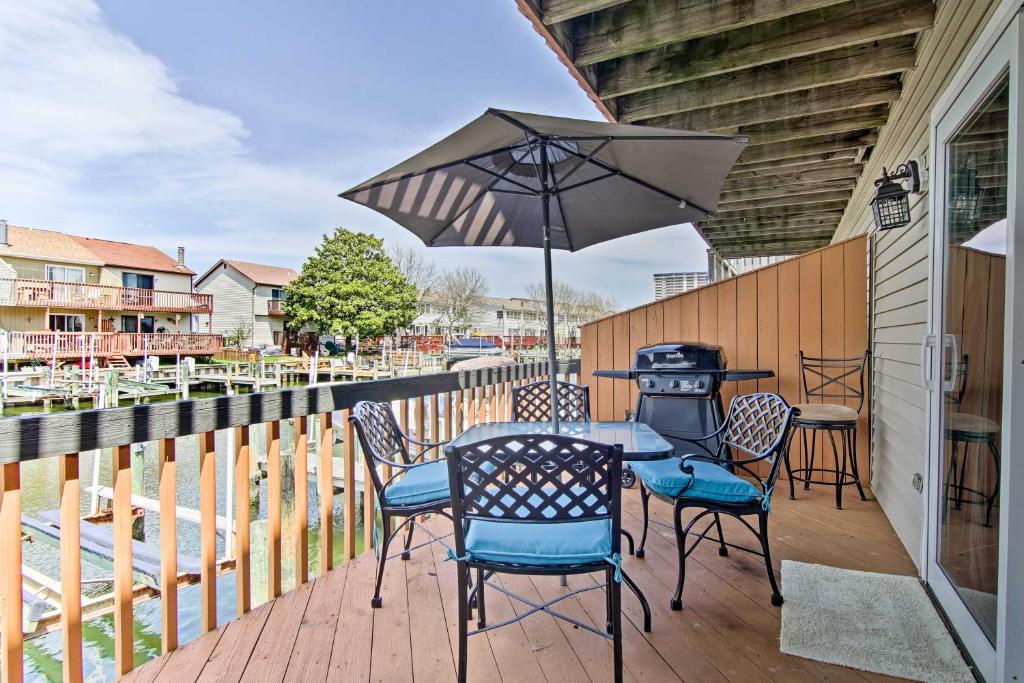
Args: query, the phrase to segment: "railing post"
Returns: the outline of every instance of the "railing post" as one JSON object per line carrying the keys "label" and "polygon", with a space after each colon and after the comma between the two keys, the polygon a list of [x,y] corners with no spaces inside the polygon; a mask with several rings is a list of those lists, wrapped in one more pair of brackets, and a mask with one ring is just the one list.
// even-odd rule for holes
{"label": "railing post", "polygon": [[114,636],[115,675],[119,678],[130,672],[134,667],[133,614],[132,528],[131,487],[131,445],[121,445],[112,450],[112,470],[113,492],[112,505],[113,527],[113,550]]}
{"label": "railing post", "polygon": [[319,461],[317,470],[318,474],[318,497],[320,524],[320,571],[321,575],[333,568],[333,460],[334,433],[332,415],[329,411],[319,415],[320,446],[318,451]]}
{"label": "railing post", "polygon": [[294,501],[295,549],[295,574],[296,586],[308,582],[308,439],[307,416],[298,416],[293,419],[294,447]]}
{"label": "railing post", "polygon": [[[23,676],[22,591],[22,573],[20,475],[20,463],[0,465],[0,535],[0,545],[3,549],[4,557],[0,595],[2,602],[2,622],[4,627],[0,633],[2,644],[2,656],[0,660],[3,681],[21,681]],[[14,624],[15,628],[8,628],[7,624]]]}
{"label": "railing post", "polygon": [[161,567],[160,571],[161,623],[161,650],[164,655],[176,649],[178,641],[177,606],[176,497],[176,461],[175,440],[171,438],[159,441],[159,485]]}
{"label": "railing post", "polygon": [[415,401],[416,434],[416,438],[421,441],[427,441],[425,431],[426,427],[425,412],[425,396],[418,396]]}
{"label": "railing post", "polygon": [[268,561],[268,597],[273,598],[280,596],[282,591],[281,568],[281,500],[282,487],[281,476],[280,421],[267,422],[267,539]]}
{"label": "railing post", "polygon": [[[344,480],[343,503],[344,514],[343,525],[343,552],[346,560],[355,558],[356,485],[355,476],[355,428],[349,420],[352,411],[347,409],[343,411],[344,429],[343,458],[343,474]],[[369,485],[370,481],[363,484]]]}
{"label": "railing post", "polygon": [[215,440],[216,432],[208,431],[200,435],[200,524],[201,596],[201,632],[206,633],[215,629],[217,624],[216,595],[216,575],[217,571],[216,542],[217,519],[216,512],[216,459]]}
{"label": "railing post", "polygon": [[250,548],[249,474],[250,464],[250,430],[248,426],[235,427],[234,475],[235,479],[235,540],[236,614],[241,617],[251,609],[251,596],[250,573],[251,569]]}
{"label": "railing post", "polygon": [[[440,402],[440,395],[435,393],[430,396],[430,412],[431,416],[430,427],[430,442],[441,442],[440,429],[440,416],[439,412]],[[433,457],[436,458],[440,456],[435,450]]]}
{"label": "railing post", "polygon": [[463,390],[458,390],[455,395],[455,410],[454,408],[455,423],[454,430],[450,436],[453,438],[461,434],[465,427],[465,395]]}
{"label": "railing post", "polygon": [[79,455],[75,453],[60,457],[60,515],[61,525],[60,544],[61,566],[60,572],[61,590],[61,617],[63,676],[64,680],[73,683],[82,682],[83,674],[82,649],[82,634],[80,522],[80,498]]}

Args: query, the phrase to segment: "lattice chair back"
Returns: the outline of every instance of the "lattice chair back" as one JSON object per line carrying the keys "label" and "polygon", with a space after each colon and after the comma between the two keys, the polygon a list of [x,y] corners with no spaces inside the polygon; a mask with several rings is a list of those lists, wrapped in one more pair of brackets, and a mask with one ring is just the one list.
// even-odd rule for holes
{"label": "lattice chair back", "polygon": [[473,520],[526,523],[578,522],[607,519],[612,521],[613,542],[619,543],[622,447],[595,443],[570,437],[537,434],[498,437],[459,447],[449,446],[446,450],[458,555],[464,555],[464,533]]}
{"label": "lattice chair back", "polygon": [[[524,422],[551,421],[550,381],[544,380],[514,388],[512,394],[512,417],[515,422]],[[584,422],[590,420],[589,386],[558,381],[558,401],[559,419],[563,422]]]}
{"label": "lattice chair back", "polygon": [[777,479],[792,430],[791,426],[795,412],[780,395],[769,393],[755,393],[733,397],[730,404],[717,457],[724,460],[728,448],[732,450],[734,462],[753,460],[768,462],[770,467],[767,477],[758,476],[754,470],[743,464],[735,464],[734,468],[742,470],[762,483],[763,488],[769,495]]}
{"label": "lattice chair back", "polygon": [[813,398],[823,399],[825,403],[852,400],[857,402],[856,411],[860,413],[864,399],[864,371],[868,352],[860,356],[843,358],[819,358],[807,356],[800,350],[800,361],[805,400],[809,401]]}
{"label": "lattice chair back", "polygon": [[[352,408],[351,418],[365,458],[370,458],[377,463],[388,465],[396,463],[408,464],[410,460],[408,449],[390,404],[365,401],[360,401]],[[376,492],[380,497],[385,482],[381,479],[376,466],[368,467]]]}

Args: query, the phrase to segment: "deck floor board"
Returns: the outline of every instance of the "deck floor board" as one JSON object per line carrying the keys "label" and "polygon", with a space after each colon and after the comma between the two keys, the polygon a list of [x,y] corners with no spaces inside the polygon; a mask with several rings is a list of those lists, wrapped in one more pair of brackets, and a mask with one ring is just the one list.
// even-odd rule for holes
{"label": "deck floor board", "polygon": [[[438,543],[413,553],[411,561],[389,561],[382,591],[383,609],[370,608],[376,562],[372,551],[267,604],[133,673],[130,680],[225,681],[244,679],[304,681],[445,681],[454,679],[457,649],[456,576],[443,548]],[[713,543],[705,543],[689,557],[682,612],[671,612],[668,604],[676,582],[676,551],[670,530],[651,526],[645,560],[627,557],[623,567],[645,592],[653,609],[653,633],[644,634],[639,603],[623,588],[625,679],[629,681],[838,681],[853,683],[891,681],[887,677],[783,655],[778,649],[780,610],[771,606],[762,559],[735,551],[722,558]],[[776,495],[770,529],[775,570],[787,559],[895,574],[915,574],[914,567],[875,501],[846,500],[844,510],[836,510],[829,488],[798,492],[796,501]],[[470,638],[469,681],[610,681],[611,647],[608,641],[545,614],[535,614],[517,624]],[[603,593],[595,589],[564,600],[556,608],[583,622],[603,629],[605,604]],[[564,593],[556,577],[503,576],[492,579],[530,600],[547,600]],[[526,609],[493,589],[487,593],[488,622],[494,624]],[[639,532],[641,510],[635,489],[624,496],[623,526]],[[724,520],[728,541],[747,543],[748,532],[730,520]],[[570,590],[604,580],[597,575],[569,576]],[[671,507],[652,499],[652,517],[670,522]],[[437,516],[429,524],[441,532],[448,521]]]}

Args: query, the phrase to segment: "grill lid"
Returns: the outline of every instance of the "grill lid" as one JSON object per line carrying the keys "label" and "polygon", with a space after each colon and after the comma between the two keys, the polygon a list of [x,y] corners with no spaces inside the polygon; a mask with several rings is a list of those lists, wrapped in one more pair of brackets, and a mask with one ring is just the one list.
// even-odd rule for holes
{"label": "grill lid", "polygon": [[712,370],[726,370],[727,361],[724,350],[721,346],[698,342],[676,342],[655,345],[638,349],[634,361],[633,369],[647,371]]}

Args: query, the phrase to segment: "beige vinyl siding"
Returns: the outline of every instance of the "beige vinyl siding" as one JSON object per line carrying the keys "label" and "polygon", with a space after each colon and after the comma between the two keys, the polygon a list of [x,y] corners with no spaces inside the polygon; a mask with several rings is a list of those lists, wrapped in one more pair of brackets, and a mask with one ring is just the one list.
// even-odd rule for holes
{"label": "beige vinyl siding", "polygon": [[[912,197],[912,223],[905,228],[875,234],[869,243],[872,290],[871,296],[872,388],[872,489],[908,551],[920,568],[926,519],[925,498],[912,487],[913,475],[926,472],[926,393],[921,382],[920,345],[927,328],[928,310],[929,231],[928,193]],[[835,236],[835,242],[875,230],[869,204],[874,193],[874,182],[883,169],[929,153],[931,111],[997,6],[999,0],[939,0],[934,28],[921,35],[916,68],[905,75],[902,97],[893,104],[888,123],[882,131]]]}
{"label": "beige vinyl siding", "polygon": [[187,292],[192,291],[192,276],[187,274],[170,273],[125,267],[113,267],[105,266],[100,273],[100,284],[123,287],[123,273],[127,272],[152,275],[154,279],[154,289],[166,291],[180,291]]}
{"label": "beige vinyl siding", "polygon": [[254,319],[253,296],[252,289],[255,284],[232,267],[222,264],[216,271],[196,283],[196,291],[213,296],[212,330],[206,330],[206,316],[201,316],[199,321],[200,331],[224,334],[237,325],[239,319],[253,325]]}
{"label": "beige vinyl siding", "polygon": [[[57,265],[83,269],[85,273],[85,283],[100,283],[100,268],[94,265],[87,265],[79,263],[62,261],[58,259],[33,259],[10,256],[6,256],[1,260],[14,270],[14,276],[21,279],[46,280],[46,265]],[[10,277],[5,271],[2,277]]]}

